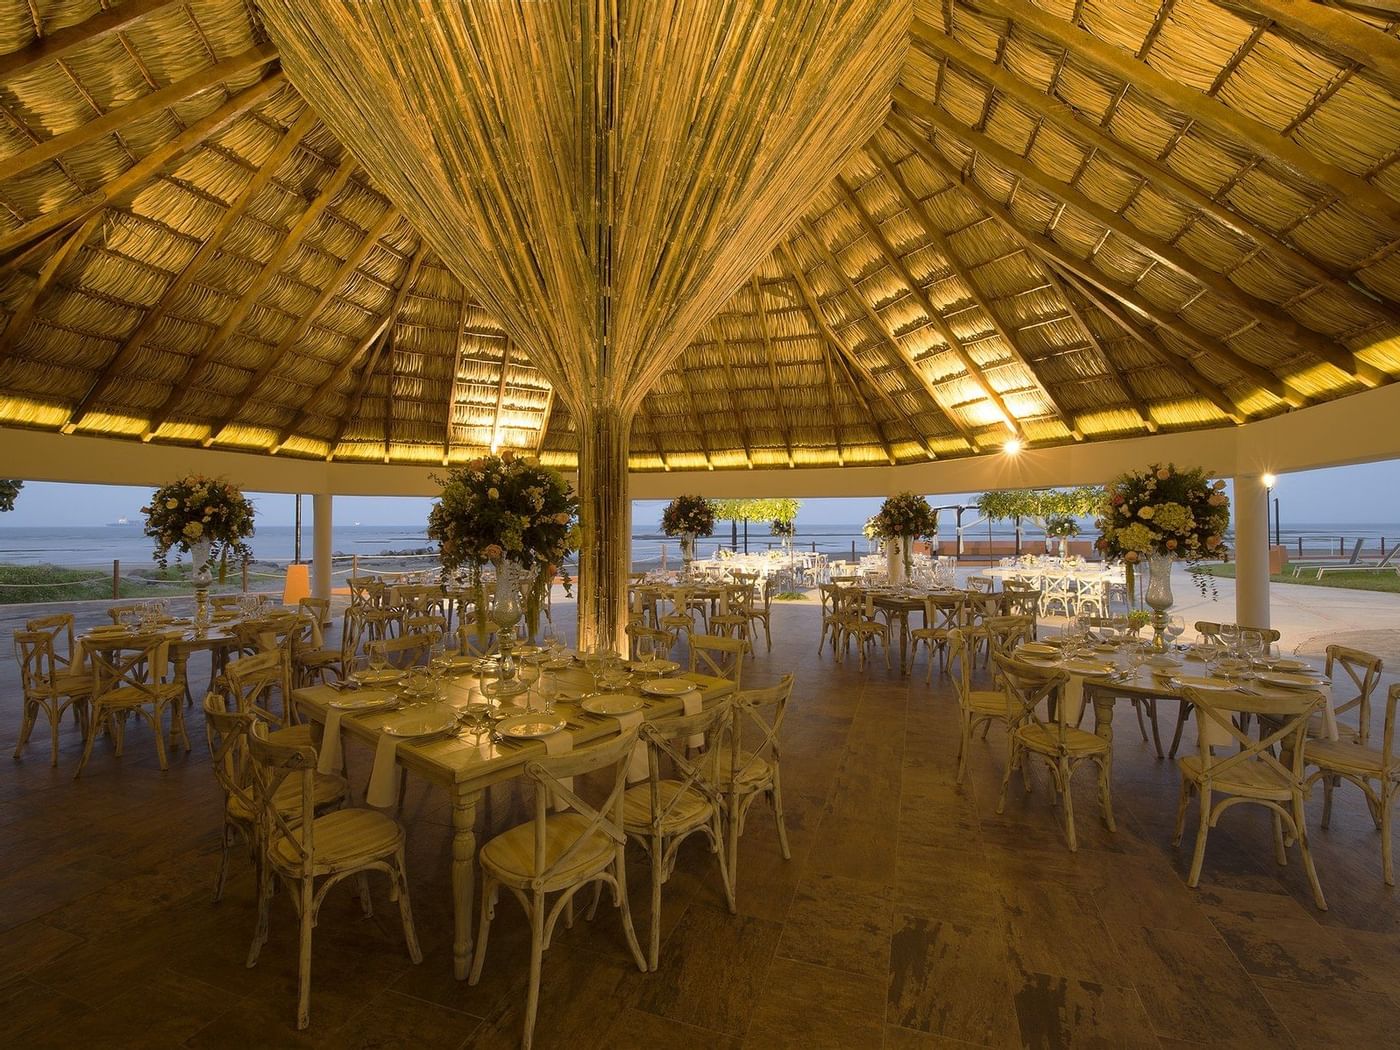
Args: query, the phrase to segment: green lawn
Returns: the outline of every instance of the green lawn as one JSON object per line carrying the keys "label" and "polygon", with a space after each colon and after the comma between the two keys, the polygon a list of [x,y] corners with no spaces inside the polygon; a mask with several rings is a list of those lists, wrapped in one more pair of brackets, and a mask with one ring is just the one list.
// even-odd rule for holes
{"label": "green lawn", "polygon": [[[36,565],[0,564],[0,604],[14,604],[85,600],[112,600],[112,575],[99,568],[65,568],[46,564]],[[123,568],[118,597],[125,599],[184,596],[193,594],[189,565],[173,565],[164,571],[153,563],[132,569]],[[241,575],[230,568],[227,582],[221,586],[217,581],[217,566],[215,566],[215,582],[210,591],[216,593],[234,591],[241,589]]]}
{"label": "green lawn", "polygon": [[[1285,565],[1284,572],[1270,576],[1272,582],[1322,587],[1400,593],[1400,575],[1393,570],[1362,572],[1337,571],[1325,573],[1321,579],[1317,579],[1315,570],[1304,569],[1301,574],[1295,578],[1290,567]],[[1235,563],[1203,565],[1204,572],[1217,577],[1235,578]]]}

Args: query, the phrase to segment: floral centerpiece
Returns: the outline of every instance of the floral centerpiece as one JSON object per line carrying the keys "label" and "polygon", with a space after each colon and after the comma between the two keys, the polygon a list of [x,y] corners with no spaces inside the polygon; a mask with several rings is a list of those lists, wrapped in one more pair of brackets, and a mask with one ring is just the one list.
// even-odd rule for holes
{"label": "floral centerpiece", "polygon": [[680,538],[684,574],[689,575],[695,552],[695,541],[697,537],[707,537],[713,534],[715,522],[715,511],[712,502],[697,495],[682,495],[674,498],[663,511],[661,523],[663,533],[668,536]]}
{"label": "floral centerpiece", "polygon": [[148,505],[142,508],[145,534],[155,540],[154,559],[162,568],[167,568],[170,550],[177,549],[190,553],[193,565],[196,602],[196,628],[202,630],[209,624],[208,589],[212,581],[208,565],[212,557],[219,559],[221,580],[225,577],[229,553],[251,559],[252,550],[244,541],[254,533],[254,507],[238,487],[224,479],[190,475],[154,490]]}
{"label": "floral centerpiece", "polygon": [[1121,559],[1127,567],[1131,594],[1133,566],[1146,562],[1149,568],[1149,584],[1146,600],[1154,610],[1154,648],[1166,648],[1163,633],[1167,610],[1171,607],[1170,571],[1173,560],[1184,560],[1191,564],[1193,577],[1204,595],[1212,579],[1199,568],[1200,561],[1222,558],[1229,553],[1223,538],[1231,520],[1224,480],[1214,480],[1201,468],[1181,469],[1170,463],[1150,465],[1146,470],[1122,474],[1108,486],[1096,521],[1101,534],[1096,544],[1107,559]]}
{"label": "floral centerpiece", "polygon": [[[436,479],[442,486],[441,496],[430,512],[427,534],[438,543],[442,565],[447,572],[467,570],[476,596],[475,607],[478,636],[484,644],[488,620],[497,627],[498,645],[502,648],[501,681],[508,682],[514,673],[510,655],[513,630],[521,615],[521,595],[529,633],[536,634],[541,604],[555,576],[560,574],[567,592],[571,581],[562,568],[566,556],[577,548],[578,502],[572,488],[559,473],[505,449],[501,454],[479,458]],[[494,594],[488,599],[481,570],[489,561],[496,572]]]}
{"label": "floral centerpiece", "polygon": [[879,538],[885,541],[891,580],[895,582],[912,570],[912,542],[917,539],[936,536],[938,529],[937,514],[925,498],[912,492],[903,492],[886,499],[875,516],[867,523],[867,527]]}

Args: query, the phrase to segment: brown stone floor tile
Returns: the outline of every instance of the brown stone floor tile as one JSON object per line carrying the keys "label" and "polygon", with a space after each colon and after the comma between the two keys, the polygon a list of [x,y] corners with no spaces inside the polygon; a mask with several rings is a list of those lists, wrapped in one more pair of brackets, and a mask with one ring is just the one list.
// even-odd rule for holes
{"label": "brown stone floor tile", "polygon": [[1048,881],[999,883],[998,891],[1003,902],[1009,931],[1008,947],[1012,964],[1026,972],[1048,974],[1091,982],[1105,983],[1121,978],[1122,963],[1090,898],[1074,886]]}
{"label": "brown stone floor tile", "polygon": [[1300,920],[1255,919],[1212,908],[1206,912],[1234,955],[1251,975],[1356,991],[1384,991],[1371,980],[1366,967],[1353,957],[1346,944],[1338,934],[1308,918]]}
{"label": "brown stone floor tile", "polygon": [[376,996],[348,1018],[335,1032],[326,1032],[326,1045],[342,1050],[387,1050],[394,1048],[421,1050],[453,1050],[464,1045],[484,1022],[475,1017],[389,991]]}
{"label": "brown stone floor tile", "polygon": [[1003,1047],[1015,1041],[1011,972],[1006,953],[1006,928],[897,912],[891,947],[890,971],[885,1019],[889,1023],[986,1046]]}
{"label": "brown stone floor tile", "polygon": [[883,1050],[970,1050],[980,1045],[906,1028],[886,1023],[884,1029]]}
{"label": "brown stone floor tile", "polygon": [[1400,1005],[1386,996],[1301,984],[1295,982],[1262,978],[1257,981],[1262,997],[1283,1021],[1300,1047],[1376,1048],[1395,1046],[1400,1028]]}
{"label": "brown stone floor tile", "polygon": [[798,1050],[832,1050],[879,1045],[882,1035],[885,996],[883,977],[866,977],[781,958],[775,960],[769,971],[767,987],[756,1006],[743,1045],[760,1050],[791,1048]]}
{"label": "brown stone floor tile", "polygon": [[1074,1047],[1111,1047],[1117,1050],[1155,1050],[1158,1043],[1137,992],[1131,988],[1033,972],[1023,972],[1013,993],[1022,1046],[1055,1050]]}
{"label": "brown stone floor tile", "polygon": [[801,881],[787,911],[777,952],[779,958],[804,962],[883,979],[888,969],[893,907],[885,886],[814,873]]}

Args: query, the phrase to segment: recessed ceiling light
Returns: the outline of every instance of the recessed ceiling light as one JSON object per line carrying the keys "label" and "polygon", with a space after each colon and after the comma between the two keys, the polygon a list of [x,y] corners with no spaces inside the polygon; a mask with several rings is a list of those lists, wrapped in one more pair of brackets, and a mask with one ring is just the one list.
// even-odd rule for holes
{"label": "recessed ceiling light", "polygon": [[1012,437],[1006,441],[1003,447],[1004,452],[1009,455],[1016,455],[1024,448],[1024,442],[1018,437]]}

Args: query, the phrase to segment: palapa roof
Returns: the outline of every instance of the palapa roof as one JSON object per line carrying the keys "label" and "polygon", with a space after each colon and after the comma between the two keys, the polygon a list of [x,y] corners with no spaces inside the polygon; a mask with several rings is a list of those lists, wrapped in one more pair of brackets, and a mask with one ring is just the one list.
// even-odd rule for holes
{"label": "palapa roof", "polygon": [[[964,0],[842,6],[856,46],[840,50],[809,0],[692,4],[792,18],[786,41],[808,80],[761,103],[789,107],[780,123],[716,102],[710,135],[750,133],[752,156],[767,148],[786,182],[733,182],[729,212],[707,244],[723,263],[676,275],[690,295],[617,317],[639,331],[617,373],[636,405],[630,456],[635,470],[909,463],[995,451],[1013,434],[1046,445],[1242,423],[1389,383],[1400,371],[1400,12],[1385,2],[1298,5],[1280,0]],[[347,134],[366,117],[332,98],[348,74],[291,26],[311,0],[0,0],[0,424],[336,460],[459,463],[495,446],[539,452],[547,463],[573,465],[581,400],[559,347],[578,336],[500,262],[484,227],[471,239],[444,235],[422,182],[454,178],[448,167],[384,168],[394,143]],[[836,81],[853,59],[868,57],[849,115],[800,107],[817,71]],[[685,66],[701,85],[722,74],[683,52],[702,20],[668,29],[667,71]],[[661,274],[692,231],[676,221],[653,246]],[[507,179],[530,165],[503,152],[474,158]],[[555,259],[533,242],[527,259],[545,289]],[[667,179],[693,158],[679,153],[653,162]],[[702,123],[659,96],[686,134]],[[491,150],[487,135],[452,148]],[[329,124],[293,83],[321,99]],[[653,130],[653,152],[675,144]]]}

